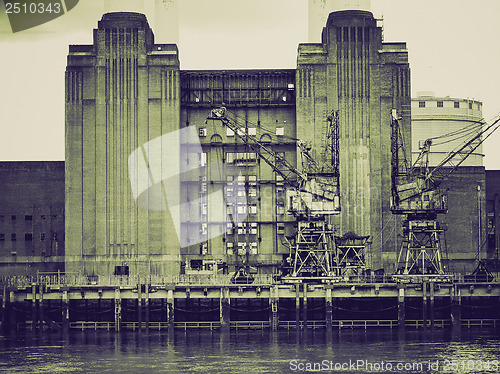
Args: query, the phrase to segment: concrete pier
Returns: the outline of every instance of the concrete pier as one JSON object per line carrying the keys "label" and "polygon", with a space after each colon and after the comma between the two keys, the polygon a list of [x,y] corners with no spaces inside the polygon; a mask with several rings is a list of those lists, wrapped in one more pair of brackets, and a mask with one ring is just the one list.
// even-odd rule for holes
{"label": "concrete pier", "polygon": [[[490,312],[500,308],[500,282],[483,283],[445,282],[398,283],[394,282],[377,283],[343,282],[319,284],[299,284],[260,283],[250,284],[166,283],[140,284],[144,282],[112,284],[108,279],[106,284],[45,284],[29,283],[22,286],[2,287],[0,291],[3,323],[18,328],[43,326],[47,328],[109,329],[119,331],[126,329],[136,330],[194,328],[221,329],[226,331],[230,329],[292,329],[323,328],[329,331],[346,328],[397,328],[401,329],[448,328],[459,330],[464,327],[483,326],[500,326],[500,316]],[[470,313],[471,308],[479,304],[490,314],[483,316]],[[9,312],[13,307],[16,311],[15,315]],[[462,306],[466,312],[464,317],[462,313]],[[176,316],[175,310],[182,311]]]}

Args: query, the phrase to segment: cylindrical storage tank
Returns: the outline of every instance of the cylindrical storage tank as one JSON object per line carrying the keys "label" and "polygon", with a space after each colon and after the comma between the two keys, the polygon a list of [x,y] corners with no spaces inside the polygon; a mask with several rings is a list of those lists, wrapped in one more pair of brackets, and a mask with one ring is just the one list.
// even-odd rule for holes
{"label": "cylindrical storage tank", "polygon": [[[429,157],[429,166],[436,166],[451,152],[482,130],[482,102],[467,98],[435,97],[433,92],[419,92],[416,98],[412,98],[412,161],[414,162],[419,155],[421,146],[426,139],[432,140]],[[460,166],[483,166],[483,149],[481,144]]]}

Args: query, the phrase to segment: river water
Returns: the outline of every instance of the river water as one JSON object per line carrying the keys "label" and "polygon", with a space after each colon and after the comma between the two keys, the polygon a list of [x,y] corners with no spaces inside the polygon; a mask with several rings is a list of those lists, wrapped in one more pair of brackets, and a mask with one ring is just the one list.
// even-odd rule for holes
{"label": "river water", "polygon": [[303,373],[307,372],[338,373],[491,373],[500,372],[500,333],[494,330],[463,330],[460,335],[452,335],[451,331],[407,331],[403,333],[389,330],[335,330],[331,336],[324,331],[295,332],[291,330],[275,332],[263,331],[233,331],[224,333],[217,331],[134,332],[130,331],[117,334],[105,331],[72,331],[68,333],[30,332],[20,332],[10,335],[0,335],[0,372],[17,373],[257,373]]}

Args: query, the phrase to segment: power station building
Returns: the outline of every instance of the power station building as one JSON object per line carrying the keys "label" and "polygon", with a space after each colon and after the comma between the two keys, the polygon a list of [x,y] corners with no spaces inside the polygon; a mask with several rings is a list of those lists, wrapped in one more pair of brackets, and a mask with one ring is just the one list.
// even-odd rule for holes
{"label": "power station building", "polygon": [[[410,75],[406,43],[386,43],[372,13],[361,9],[330,12],[319,43],[299,44],[296,69],[238,70],[181,70],[177,45],[157,43],[144,15],[136,13],[107,13],[99,20],[92,45],[70,45],[66,73],[66,152],[65,163],[32,165],[32,176],[42,174],[34,188],[42,191],[45,183],[54,183],[54,203],[49,194],[36,206],[35,192],[23,192],[25,203],[20,209],[13,200],[0,210],[0,262],[20,272],[30,262],[41,271],[63,270],[86,275],[176,275],[180,273],[228,273],[244,265],[256,273],[277,274],[290,262],[289,240],[295,233],[294,217],[287,213],[287,184],[276,169],[285,170],[287,163],[301,171],[303,160],[298,142],[307,145],[314,160],[324,159],[329,114],[338,111],[341,213],[332,220],[336,235],[369,236],[366,257],[368,269],[393,272],[402,238],[400,217],[391,214],[391,110],[397,109],[405,145],[412,144],[411,106]],[[485,174],[482,165],[460,168],[443,186],[448,189],[450,212],[443,221],[447,227],[448,257],[455,264],[445,270],[471,271],[486,228],[486,195]],[[240,127],[237,133],[210,117],[212,109],[226,107],[228,116]],[[253,137],[276,154],[271,166],[243,139]],[[0,186],[7,202],[15,192],[6,179],[0,179]],[[21,172],[8,163],[0,166],[1,175]],[[23,228],[9,221],[23,216]],[[12,244],[12,234],[25,239]],[[33,230],[27,227],[31,215]],[[408,160],[413,150],[406,149]]]}
{"label": "power station building", "polygon": [[[371,268],[379,269],[392,260],[390,255],[395,245],[394,225],[396,221],[389,211],[390,183],[390,109],[398,109],[405,136],[410,141],[410,77],[406,45],[402,43],[385,43],[382,39],[382,31],[370,12],[357,10],[332,12],[323,31],[321,44],[299,44],[296,70],[206,71],[181,71],[176,45],[157,44],[144,16],[136,13],[105,13],[94,33],[94,45],[71,46],[68,57],[66,95],[66,270],[94,274],[112,274],[127,266],[130,273],[143,274],[179,273],[182,263],[188,268],[199,268],[207,264],[232,270],[243,261],[260,272],[273,273],[290,255],[285,239],[289,218],[284,209],[283,190],[287,188],[273,169],[259,160],[259,156],[218,122],[206,120],[211,110],[222,105],[241,123],[247,133],[264,141],[293,165],[299,163],[296,138],[311,145],[313,158],[320,158],[326,134],[326,117],[333,109],[340,113],[340,180],[343,210],[336,224],[339,235],[349,232],[371,237]],[[241,173],[237,182],[245,187],[245,202],[236,199],[230,211],[248,215],[246,221],[235,224],[217,218],[220,235],[206,234],[212,238],[192,245],[175,228],[176,208],[169,203],[164,210],[143,209],[136,204],[130,180],[128,158],[137,149],[144,147],[134,172],[139,173],[143,162],[147,169],[167,152],[167,143],[162,143],[156,155],[146,154],[151,148],[146,144],[169,133],[192,126],[196,127],[203,152],[199,167],[211,170],[211,164],[220,163],[238,167]],[[181,213],[183,223],[198,225],[201,232],[214,230],[204,224],[218,207],[200,203],[196,215]],[[203,189],[205,184],[218,186],[222,181],[210,177],[193,186],[183,183],[180,191],[188,189],[187,198],[192,200],[193,188]],[[166,178],[161,172],[156,181]]]}

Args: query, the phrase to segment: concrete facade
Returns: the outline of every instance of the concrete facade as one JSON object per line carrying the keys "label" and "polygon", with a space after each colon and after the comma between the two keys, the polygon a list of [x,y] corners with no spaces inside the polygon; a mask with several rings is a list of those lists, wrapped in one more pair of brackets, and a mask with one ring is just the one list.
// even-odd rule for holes
{"label": "concrete facade", "polygon": [[[359,235],[370,235],[369,267],[392,273],[401,241],[400,218],[390,213],[390,135],[391,109],[398,109],[406,144],[411,144],[410,111],[410,79],[407,51],[404,43],[383,43],[380,29],[370,13],[365,11],[343,11],[330,14],[320,43],[298,45],[297,69],[266,70],[180,71],[177,46],[169,44],[157,44],[144,16],[133,13],[105,15],[94,32],[94,45],[70,46],[66,76],[66,162],[0,162],[1,179],[0,246],[3,274],[34,274],[38,271],[58,271],[91,275],[110,275],[127,265],[131,275],[169,275],[198,270],[226,272],[235,270],[243,263],[262,275],[276,273],[290,255],[285,238],[294,234],[293,218],[285,212],[284,185],[278,174],[220,122],[206,119],[214,107],[225,106],[244,134],[255,136],[300,169],[301,160],[297,147],[297,139],[311,143],[313,157],[321,160],[326,130],[326,116],[333,110],[339,110],[342,214],[332,222],[340,235],[351,231]],[[214,176],[215,164],[236,168],[241,175],[237,181],[245,190],[226,207],[234,214],[245,214],[245,220],[238,224],[228,220],[213,221],[214,209],[208,202],[196,205],[197,212],[179,211],[184,226],[194,227],[205,240],[181,247],[172,219],[173,207],[162,210],[150,210],[137,207],[130,175],[129,155],[139,148],[148,166],[158,156],[145,145],[166,134],[195,127],[203,153],[198,161],[202,173],[197,181],[182,181],[181,189],[188,201],[197,201],[203,190],[218,191],[229,183],[228,175]],[[474,267],[479,244],[488,239],[488,245],[480,248],[481,258],[498,259],[498,247],[489,245],[496,237],[496,170],[485,172],[483,166],[467,166],[459,168],[442,186],[448,190],[449,213],[438,218],[446,228],[448,271],[470,272]],[[454,110],[467,111],[472,102],[472,117],[479,117],[480,103],[449,98]],[[151,190],[144,196],[148,202],[157,198]],[[167,145],[161,143],[159,153],[169,152]],[[219,230],[220,235],[210,236],[211,230]],[[232,192],[226,189],[225,196],[229,199]]]}
{"label": "concrete facade", "polygon": [[24,161],[22,162],[0,162],[0,266],[2,275],[35,275],[39,272],[51,272],[64,271],[65,238],[64,219],[64,161],[48,162]]}
{"label": "concrete facade", "polygon": [[326,26],[323,31],[321,44],[300,44],[298,52],[297,81],[297,138],[311,142],[313,146],[313,156],[318,157],[324,137],[325,117],[330,110],[338,110],[340,118],[340,177],[342,214],[337,224],[341,236],[350,231],[362,236],[371,235],[371,269],[379,269],[394,263],[393,249],[395,244],[398,221],[391,213],[389,208],[391,180],[390,175],[390,134],[391,110],[396,109],[401,117],[400,121],[405,141],[408,145],[411,138],[410,117],[410,74],[406,43],[383,43],[382,30],[370,12],[359,10],[334,12],[329,15]]}
{"label": "concrete facade", "polygon": [[110,13],[103,16],[94,34],[94,45],[70,46],[66,76],[66,256],[66,272],[78,271],[87,274],[113,274],[117,266],[128,266],[131,272],[140,274],[159,273],[178,273],[180,264],[179,249],[168,210],[144,210],[137,207],[133,198],[128,170],[128,158],[133,151],[162,134],[179,128],[179,63],[176,45],[154,44],[154,37],[144,15],[135,13]]}
{"label": "concrete facade", "polygon": [[490,271],[500,271],[500,264],[499,260],[500,248],[500,170],[486,170],[486,221],[486,232],[485,245],[487,265]]}
{"label": "concrete facade", "polygon": [[[320,44],[299,44],[296,70],[246,71],[180,71],[176,45],[156,45],[145,17],[134,13],[113,13],[104,15],[94,33],[94,46],[70,46],[67,70],[66,135],[66,191],[67,271],[79,270],[87,274],[113,273],[116,266],[128,266],[132,273],[145,274],[177,273],[181,261],[187,268],[207,269],[204,264],[216,262],[221,271],[236,269],[242,262],[250,265],[258,272],[276,272],[289,255],[284,238],[290,233],[292,217],[284,213],[284,186],[275,173],[241,142],[221,128],[219,123],[205,123],[211,108],[225,105],[239,123],[286,157],[287,161],[296,165],[300,162],[295,142],[297,138],[311,144],[313,157],[320,159],[326,133],[326,116],[333,110],[338,110],[340,117],[340,168],[343,212],[334,223],[340,236],[348,232],[371,236],[370,269],[380,269],[394,262],[395,231],[398,223],[389,210],[390,182],[390,117],[392,109],[398,109],[405,138],[410,139],[410,78],[406,43],[383,43],[381,29],[369,11],[354,10],[330,13]],[[160,136],[195,124],[205,155],[202,167],[209,170],[212,163],[229,163],[243,170],[241,185],[245,185],[246,207],[232,206],[233,211],[248,214],[248,219],[236,227],[227,228],[228,222],[216,222],[217,229],[224,234],[200,244],[180,246],[168,211],[143,210],[135,205],[127,172],[127,158],[135,149]],[[202,221],[212,213],[201,204],[195,220],[191,213],[181,212],[184,225],[199,225],[201,232],[212,231]],[[193,201],[203,187],[203,182],[193,187],[184,184],[188,201]],[[224,181],[211,178],[208,182],[215,188]]]}
{"label": "concrete facade", "polygon": [[485,180],[485,171],[484,167],[463,166],[456,169],[440,186],[441,190],[446,192],[448,203],[448,214],[438,215],[438,220],[445,231],[444,237],[447,251],[443,254],[449,260],[444,262],[447,271],[465,274],[471,273],[477,266],[478,253],[480,258],[484,259],[489,256],[485,244],[486,236],[486,193],[488,186]]}
{"label": "concrete facade", "polygon": [[225,171],[233,167],[241,177],[238,183],[245,191],[226,190],[226,199],[234,201],[227,206],[236,215],[247,215],[244,222],[236,223],[229,219],[223,221],[213,220],[214,208],[206,201],[201,202],[201,214],[192,213],[183,217],[183,224],[197,225],[204,236],[221,226],[222,234],[200,244],[191,245],[181,249],[181,254],[187,270],[206,269],[216,260],[221,271],[233,271],[241,265],[247,265],[261,273],[274,273],[289,255],[289,250],[285,243],[285,237],[292,229],[292,217],[285,212],[285,186],[279,175],[236,135],[223,126],[221,122],[207,119],[212,108],[223,106],[227,108],[230,117],[241,127],[244,134],[254,136],[281,155],[290,163],[296,166],[297,161],[295,136],[297,132],[295,70],[285,69],[281,70],[194,71],[181,71],[181,128],[196,126],[206,162],[202,171],[205,182],[183,183],[182,190],[189,191],[191,202],[200,195],[202,190],[221,190],[226,183],[233,183],[238,176],[221,174],[217,168],[220,164]]}

